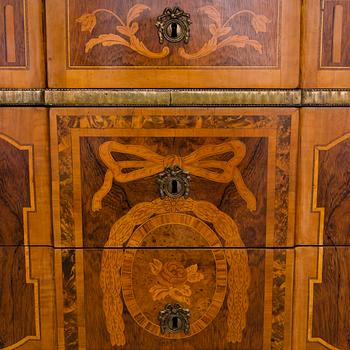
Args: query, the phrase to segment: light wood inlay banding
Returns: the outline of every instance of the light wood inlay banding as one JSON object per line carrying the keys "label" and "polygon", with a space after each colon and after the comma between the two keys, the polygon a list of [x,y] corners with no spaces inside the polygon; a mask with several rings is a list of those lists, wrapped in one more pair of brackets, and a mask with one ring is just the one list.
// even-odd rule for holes
{"label": "light wood inlay banding", "polygon": [[342,43],[343,21],[343,6],[341,5],[336,5],[334,9],[334,17],[333,38],[333,51],[332,55],[334,64],[335,63],[339,63],[341,62],[342,50]]}
{"label": "light wood inlay banding", "polygon": [[6,45],[6,58],[7,62],[12,63],[16,62],[16,52],[15,33],[14,12],[14,7],[11,5],[6,5],[5,8],[5,23]]}

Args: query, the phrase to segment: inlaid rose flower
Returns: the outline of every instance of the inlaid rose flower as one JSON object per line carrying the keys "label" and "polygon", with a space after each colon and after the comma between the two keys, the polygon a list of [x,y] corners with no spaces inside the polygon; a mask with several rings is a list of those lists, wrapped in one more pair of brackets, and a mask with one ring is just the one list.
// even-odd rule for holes
{"label": "inlaid rose flower", "polygon": [[157,259],[154,259],[150,266],[152,272],[157,278],[156,284],[148,290],[152,295],[154,301],[163,299],[168,296],[169,296],[177,301],[185,303],[189,305],[190,303],[190,297],[192,293],[190,286],[186,284],[187,282],[192,283],[198,282],[204,279],[204,275],[198,271],[198,264],[192,265],[186,268],[180,262],[172,261],[164,263]]}
{"label": "inlaid rose flower", "polygon": [[161,270],[158,275],[158,279],[159,283],[165,286],[171,286],[175,287],[179,285],[183,284],[187,282],[187,271],[181,263],[177,262],[167,262],[162,266]]}

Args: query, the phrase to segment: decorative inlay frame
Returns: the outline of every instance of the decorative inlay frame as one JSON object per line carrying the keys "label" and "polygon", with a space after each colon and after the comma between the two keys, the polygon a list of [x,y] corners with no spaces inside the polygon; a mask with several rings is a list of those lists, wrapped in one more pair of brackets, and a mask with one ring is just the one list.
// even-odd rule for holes
{"label": "decorative inlay frame", "polygon": [[321,151],[328,151],[350,138],[350,133],[346,133],[346,134],[338,138],[326,145],[322,146],[321,145],[315,146],[314,155],[314,172],[312,202],[312,212],[319,214],[318,243],[317,272],[316,277],[309,279],[309,296],[308,315],[307,338],[308,342],[318,343],[331,350],[341,350],[341,349],[329,343],[325,340],[319,337],[313,337],[312,333],[314,312],[313,314],[314,288],[315,284],[322,284],[323,278],[323,257],[324,245],[323,247],[325,216],[325,208],[317,206],[318,194],[319,170],[319,157]]}
{"label": "decorative inlay frame", "polygon": [[[96,25],[97,21],[96,14],[103,11],[110,14],[119,22],[117,28],[117,33],[122,34],[131,39],[129,41],[119,35],[111,33],[101,35],[97,38],[90,39],[86,44],[85,53],[89,52],[95,45],[100,44],[107,46],[121,45],[128,47],[135,52],[148,58],[164,58],[171,54],[169,46],[164,46],[161,52],[151,52],[135,35],[139,29],[138,22],[135,21],[142,12],[151,9],[147,6],[142,4],[135,4],[129,11],[127,20],[125,24],[118,14],[109,9],[96,9],[91,13],[85,13],[75,21],[81,24],[82,30],[91,32]],[[218,43],[218,38],[227,35],[230,31],[229,22],[235,17],[244,13],[252,16],[251,25],[257,34],[267,32],[267,25],[272,21],[261,14],[257,14],[250,10],[244,9],[232,14],[223,25],[221,14],[214,6],[204,6],[199,8],[199,12],[206,15],[213,20],[215,28],[211,27],[207,30],[212,34],[212,38],[208,42],[204,43],[201,49],[194,53],[187,53],[183,47],[176,53],[188,61],[204,57],[226,46],[233,46],[237,48],[243,48],[250,45],[258,53],[262,54],[262,46],[259,41],[253,40],[246,36],[235,34]],[[114,69],[112,70],[125,69],[133,70],[142,69],[155,69],[159,70],[166,69],[215,69],[279,69],[281,64],[281,44],[282,36],[280,32],[282,19],[282,0],[277,0],[277,25],[276,40],[277,64],[257,66],[252,65],[242,66],[228,66],[224,65],[210,66],[206,65],[200,66],[179,66],[175,65],[161,66],[130,66],[126,65],[122,66],[101,66],[95,65],[87,66],[71,65],[70,10],[70,0],[65,0],[65,5],[67,13],[66,27],[66,31],[67,69],[92,69],[96,70],[107,69]]]}
{"label": "decorative inlay frame", "polygon": [[33,284],[34,297],[35,327],[35,335],[26,336],[16,343],[1,349],[4,350],[13,350],[32,340],[40,340],[41,338],[40,320],[39,297],[39,280],[31,278],[30,263],[29,231],[28,214],[36,210],[35,202],[34,179],[34,168],[33,145],[21,145],[11,138],[5,135],[0,133],[0,139],[1,139],[10,144],[19,150],[28,152],[28,163],[29,183],[30,203],[30,207],[23,207],[23,226],[25,263],[26,279],[26,284]]}
{"label": "decorative inlay frame", "polygon": [[[51,110],[51,135],[53,179],[55,185],[53,189],[55,233],[56,245],[63,247],[61,254],[56,256],[57,275],[56,280],[60,287],[57,303],[59,324],[71,334],[75,334],[73,343],[69,343],[69,349],[78,349],[80,344],[85,344],[84,315],[83,311],[84,279],[83,253],[81,249],[75,250],[64,247],[82,247],[82,242],[80,197],[76,182],[73,184],[72,177],[80,178],[80,159],[72,159],[72,152],[79,154],[79,138],[85,135],[92,136],[113,137],[117,136],[130,135],[130,129],[138,136],[147,136],[152,130],[150,124],[154,115],[156,123],[152,126],[157,132],[157,137],[173,131],[163,129],[167,126],[158,118],[164,118],[158,113],[144,111],[143,115],[131,116],[136,113],[122,113],[120,109],[117,117],[111,110],[107,116],[89,114],[103,112],[90,110],[88,115],[82,115],[81,109],[67,111]],[[253,111],[238,113],[236,117],[232,116],[233,110],[216,110],[214,118],[207,112],[194,118],[185,116],[190,110],[174,113],[182,116],[181,120],[177,119],[178,129],[200,128],[197,136],[213,137],[215,130],[221,136],[240,137],[239,129],[249,129],[255,137],[261,132],[274,140],[268,149],[277,150],[275,165],[279,164],[276,181],[276,190],[275,207],[278,212],[279,222],[287,223],[289,203],[288,188],[295,185],[294,180],[290,182],[289,173],[289,165],[283,163],[290,157],[292,165],[295,161],[296,135],[290,140],[290,128],[295,129],[297,120],[291,117],[297,110],[291,110],[280,116],[276,110],[269,116],[268,109],[259,117],[250,116]],[[265,279],[266,291],[264,326],[264,348],[280,349],[288,347],[291,341],[289,337],[291,302],[291,291],[292,275],[291,271],[294,253],[282,248],[269,251],[267,247]],[[274,227],[266,230],[274,234],[267,239],[268,246],[284,247],[292,243],[286,236],[286,227],[276,222]],[[74,236],[61,235],[61,220],[72,223],[71,227],[65,227],[66,232],[72,232]],[[67,300],[73,301],[73,306],[63,309],[63,289]],[[59,342],[63,348],[69,340],[61,332]],[[60,200],[66,207],[64,219],[59,214]],[[59,166],[69,178],[59,179]],[[229,123],[219,116],[218,112],[223,116],[231,115]],[[294,232],[294,222],[289,222],[288,231]],[[63,287],[69,282],[74,288],[65,291]],[[66,262],[70,262],[71,268],[61,269]],[[277,133],[282,144],[278,144]],[[142,129],[145,122],[148,129]],[[75,210],[77,214],[73,213],[73,200]],[[289,147],[285,142],[289,139]],[[287,192],[280,189],[287,188]],[[295,153],[292,157],[289,152]],[[60,190],[60,185],[65,188]],[[280,148],[282,153],[278,154]]]}
{"label": "decorative inlay frame", "polygon": [[24,34],[24,46],[25,64],[20,66],[10,65],[6,65],[0,66],[0,70],[27,70],[29,69],[29,65],[28,44],[28,11],[27,6],[28,8],[27,0],[22,0],[23,2],[23,14]]}

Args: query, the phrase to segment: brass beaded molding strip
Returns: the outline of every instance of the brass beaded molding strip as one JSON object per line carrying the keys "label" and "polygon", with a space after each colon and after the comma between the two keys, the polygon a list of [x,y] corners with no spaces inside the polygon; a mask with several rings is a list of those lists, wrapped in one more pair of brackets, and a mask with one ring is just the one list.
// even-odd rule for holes
{"label": "brass beaded molding strip", "polygon": [[58,106],[66,107],[89,106],[210,106],[290,106],[301,107],[334,106],[350,106],[350,89],[226,89],[137,89],[62,89],[0,89],[0,106],[26,106],[35,105],[51,107]]}

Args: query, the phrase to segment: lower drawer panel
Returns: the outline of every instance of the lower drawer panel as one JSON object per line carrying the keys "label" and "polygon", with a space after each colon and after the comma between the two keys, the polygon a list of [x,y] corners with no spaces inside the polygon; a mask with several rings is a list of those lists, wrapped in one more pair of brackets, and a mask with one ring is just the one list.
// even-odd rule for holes
{"label": "lower drawer panel", "polygon": [[[126,249],[96,249],[56,250],[56,267],[62,266],[56,274],[57,281],[58,317],[60,332],[60,348],[79,349],[171,349],[175,350],[200,349],[245,349],[254,350],[278,348],[290,349],[292,275],[294,255],[294,250],[268,249],[141,249],[131,248]],[[180,305],[181,310],[190,310],[189,318],[175,308],[176,303]]]}
{"label": "lower drawer panel", "polygon": [[350,349],[349,337],[350,319],[349,313],[350,305],[350,280],[349,276],[350,256],[350,247],[322,247],[318,248],[306,247],[296,249],[296,264],[294,306],[294,336],[293,349],[303,350],[308,349],[314,350],[319,349],[346,350]]}
{"label": "lower drawer panel", "polygon": [[53,257],[53,252],[51,248],[47,248],[16,246],[0,247],[0,349],[16,349],[18,348],[32,350],[49,349],[55,349],[57,342],[56,332],[57,333],[54,292]]}

